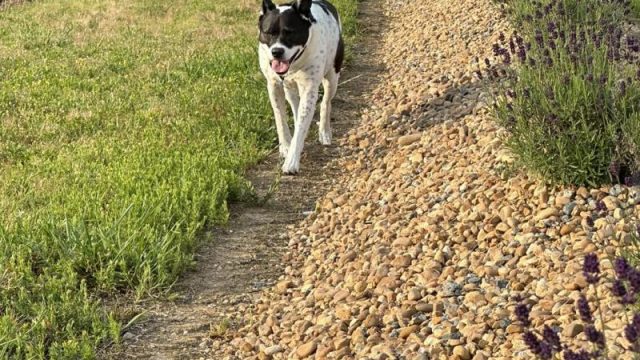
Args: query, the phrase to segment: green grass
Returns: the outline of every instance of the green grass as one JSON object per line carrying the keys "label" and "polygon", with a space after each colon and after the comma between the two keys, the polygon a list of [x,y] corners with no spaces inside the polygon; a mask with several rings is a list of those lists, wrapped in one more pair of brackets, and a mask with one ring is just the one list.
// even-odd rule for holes
{"label": "green grass", "polygon": [[[616,34],[624,32],[622,25],[629,19],[625,13],[626,7],[616,0],[549,0],[538,2],[523,0],[508,0],[507,4],[525,50],[527,42],[531,44],[524,62],[518,61],[517,51],[510,56],[515,66],[509,66],[504,89],[498,94],[496,114],[499,120],[510,132],[508,144],[524,166],[548,180],[555,183],[596,185],[608,182],[624,182],[637,180],[640,174],[640,138],[637,124],[640,119],[640,80],[638,51],[629,46],[623,36],[619,41]],[[499,46],[510,50],[509,38]]]}
{"label": "green grass", "polygon": [[[241,199],[251,190],[241,175],[274,145],[275,136],[264,84],[257,66],[256,41],[258,1],[160,0],[55,0],[30,3],[8,8],[0,13],[0,358],[60,359],[95,358],[95,349],[107,340],[117,341],[121,326],[102,304],[104,299],[132,292],[139,298],[169,287],[190,264],[204,226],[227,221],[227,200]],[[356,0],[338,0],[338,5],[349,41],[355,34]]]}
{"label": "green grass", "polygon": [[640,0],[631,0],[631,5],[633,12],[633,14],[636,19],[640,18]]}

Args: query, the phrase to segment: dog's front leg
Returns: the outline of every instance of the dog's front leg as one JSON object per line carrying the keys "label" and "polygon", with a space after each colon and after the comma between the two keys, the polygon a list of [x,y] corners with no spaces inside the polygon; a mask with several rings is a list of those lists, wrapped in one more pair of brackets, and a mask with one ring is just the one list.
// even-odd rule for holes
{"label": "dog's front leg", "polygon": [[286,158],[290,146],[291,138],[290,130],[289,129],[286,118],[286,109],[284,89],[282,84],[270,81],[268,83],[268,91],[270,100],[274,114],[279,143],[279,152],[282,158]]}
{"label": "dog's front leg", "polygon": [[298,112],[298,118],[295,125],[295,129],[290,148],[282,168],[283,173],[292,174],[299,172],[300,159],[306,137],[315,112],[316,103],[318,99],[318,85],[315,84],[311,86],[305,86],[303,92],[302,90]]}

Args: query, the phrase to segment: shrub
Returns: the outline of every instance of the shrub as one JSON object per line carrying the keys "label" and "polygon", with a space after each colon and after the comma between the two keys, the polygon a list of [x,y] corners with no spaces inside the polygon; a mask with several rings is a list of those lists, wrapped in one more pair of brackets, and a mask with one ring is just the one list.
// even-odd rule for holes
{"label": "shrub", "polygon": [[630,12],[629,1],[605,0],[584,1],[576,0],[559,0],[543,1],[513,0],[508,2],[508,10],[518,31],[508,38],[501,33],[500,41],[493,46],[494,54],[503,64],[496,64],[486,59],[488,77],[500,79],[500,90],[496,95],[496,115],[498,120],[510,133],[507,144],[525,166],[553,182],[593,185],[606,181],[631,182],[638,179],[640,147],[639,115],[640,107],[640,73],[637,69],[640,40],[624,34],[624,20]]}

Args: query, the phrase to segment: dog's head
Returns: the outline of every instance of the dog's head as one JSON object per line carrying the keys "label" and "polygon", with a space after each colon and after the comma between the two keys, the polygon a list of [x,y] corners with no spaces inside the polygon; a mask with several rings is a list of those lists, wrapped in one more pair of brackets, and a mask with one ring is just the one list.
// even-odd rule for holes
{"label": "dog's head", "polygon": [[263,0],[262,9],[259,21],[259,27],[260,31],[259,40],[262,46],[266,46],[268,49],[269,59],[271,67],[277,74],[284,75],[289,71],[290,66],[302,52],[308,40],[310,31],[309,30],[314,20],[311,13],[312,0],[297,0],[292,3],[287,5],[277,6],[270,0]]}

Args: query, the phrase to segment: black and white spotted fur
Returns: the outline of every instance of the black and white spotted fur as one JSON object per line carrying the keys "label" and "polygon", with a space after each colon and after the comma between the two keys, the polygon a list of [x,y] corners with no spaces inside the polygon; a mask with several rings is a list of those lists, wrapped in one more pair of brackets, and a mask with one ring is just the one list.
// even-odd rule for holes
{"label": "black and white spotted fur", "polygon": [[[344,54],[340,19],[335,7],[325,0],[297,0],[289,4],[277,6],[270,0],[263,0],[262,9],[259,21],[260,32],[259,41],[259,59],[261,70],[266,78],[270,100],[273,109],[279,141],[279,151],[284,160],[282,171],[289,174],[298,173],[300,165],[300,159],[305,139],[314,116],[315,107],[319,97],[319,87],[322,83],[324,94],[320,109],[319,134],[320,144],[331,145],[331,129],[330,124],[331,102],[336,92]],[[294,132],[292,137],[287,123],[285,99],[290,103],[294,119]]]}

